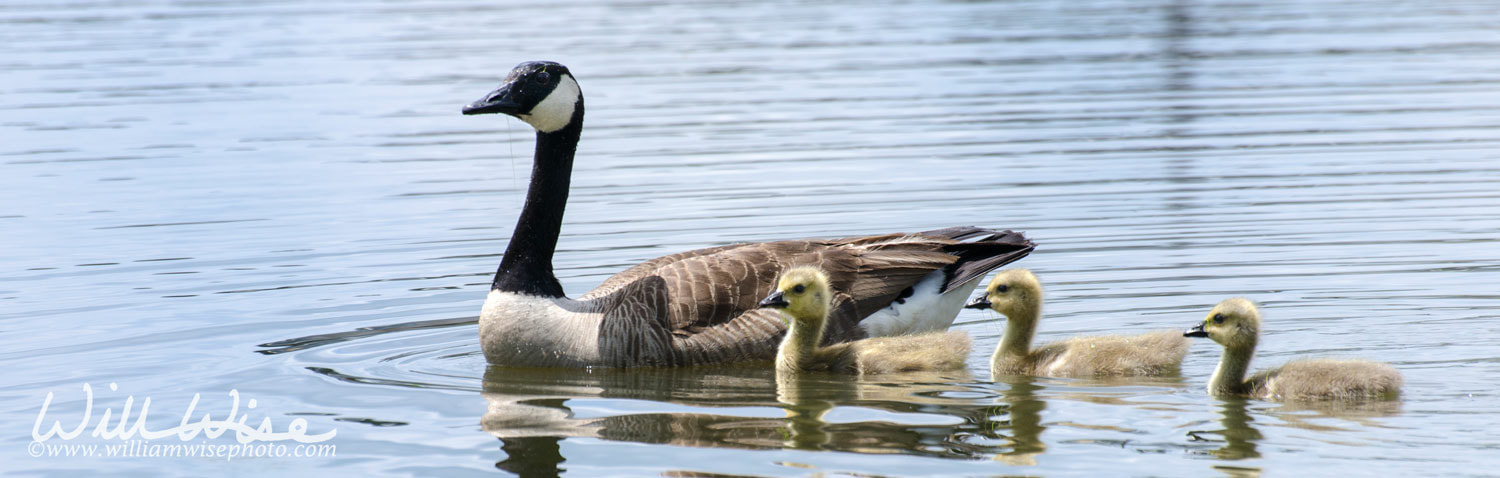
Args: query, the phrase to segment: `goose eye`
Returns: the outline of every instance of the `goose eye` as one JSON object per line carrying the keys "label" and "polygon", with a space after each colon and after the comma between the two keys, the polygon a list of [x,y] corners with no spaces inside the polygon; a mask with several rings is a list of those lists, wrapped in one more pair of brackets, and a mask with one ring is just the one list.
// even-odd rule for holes
{"label": "goose eye", "polygon": [[1215,323],[1223,323],[1225,319],[1225,318],[1223,314],[1216,314],[1212,317],[1212,321]]}
{"label": "goose eye", "polygon": [[806,288],[804,285],[798,284],[800,285],[796,285],[793,289],[793,292],[799,294],[804,293]]}
{"label": "goose eye", "polygon": [[1008,285],[1003,284],[996,287],[995,290],[998,293],[1006,293],[1009,289]]}
{"label": "goose eye", "polygon": [[539,84],[546,84],[550,79],[550,74],[545,71],[538,71],[534,76],[534,81]]}

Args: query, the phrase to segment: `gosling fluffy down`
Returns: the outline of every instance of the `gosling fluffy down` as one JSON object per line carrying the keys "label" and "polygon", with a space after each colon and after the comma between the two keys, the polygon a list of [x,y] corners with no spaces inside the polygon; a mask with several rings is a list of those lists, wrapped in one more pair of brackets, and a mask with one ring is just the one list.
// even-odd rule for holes
{"label": "gosling fluffy down", "polygon": [[1030,375],[1060,377],[1149,376],[1177,373],[1189,346],[1189,341],[1176,331],[1159,331],[1133,336],[1106,336],[1076,337],[1031,349],[1031,345],[1041,313],[1043,290],[1038,278],[1027,269],[1010,269],[997,274],[987,287],[984,294],[970,302],[966,307],[978,309],[988,308],[1006,316],[1008,322],[1000,344],[991,358],[991,375]]}
{"label": "gosling fluffy down", "polygon": [[845,295],[832,291],[826,274],[816,267],[804,266],[787,270],[779,280],[776,290],[760,302],[760,306],[781,309],[783,320],[788,322],[788,330],[779,347],[775,363],[778,373],[793,373],[813,371],[858,374],[876,374],[917,371],[942,371],[962,368],[972,345],[967,334],[955,331],[929,333],[918,335],[872,338],[820,347],[830,309],[848,305],[851,299]]}
{"label": "gosling fluffy down", "polygon": [[1220,303],[1210,311],[1204,321],[1183,334],[1188,337],[1207,337],[1223,346],[1224,352],[1208,387],[1209,394],[1220,396],[1241,396],[1258,399],[1293,401],[1369,399],[1390,398],[1399,394],[1403,381],[1401,374],[1389,364],[1361,359],[1332,359],[1322,358],[1294,360],[1279,367],[1259,372],[1244,379],[1258,341],[1261,319],[1257,306],[1245,298],[1231,298]]}

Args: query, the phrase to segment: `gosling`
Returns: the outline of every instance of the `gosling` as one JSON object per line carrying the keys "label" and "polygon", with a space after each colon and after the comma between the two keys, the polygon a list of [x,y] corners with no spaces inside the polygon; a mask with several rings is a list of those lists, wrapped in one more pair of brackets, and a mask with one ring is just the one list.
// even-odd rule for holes
{"label": "gosling", "polygon": [[786,271],[779,280],[777,290],[760,302],[760,306],[781,309],[782,320],[788,324],[788,330],[779,347],[775,364],[778,373],[796,373],[814,371],[867,375],[898,372],[955,370],[963,367],[967,355],[972,348],[968,335],[958,331],[935,332],[918,335],[872,338],[820,347],[829,311],[833,304],[847,302],[850,298],[832,293],[827,275],[816,267],[804,266]]}
{"label": "gosling", "polygon": [[1299,359],[1269,370],[1262,371],[1244,379],[1257,344],[1261,320],[1257,306],[1245,298],[1232,298],[1223,301],[1211,310],[1203,322],[1183,333],[1184,337],[1206,337],[1223,346],[1224,352],[1214,374],[1208,383],[1208,393],[1218,396],[1241,396],[1256,399],[1286,401],[1339,400],[1389,398],[1399,394],[1403,379],[1399,372],[1388,364],[1360,359]]}
{"label": "gosling", "polygon": [[987,287],[984,294],[969,302],[965,308],[991,309],[1007,317],[1007,326],[1001,341],[991,358],[991,375],[1029,375],[1059,377],[1153,376],[1177,373],[1190,345],[1188,340],[1175,331],[1158,331],[1135,336],[1110,336],[1076,337],[1031,349],[1041,311],[1043,292],[1040,282],[1031,271],[1023,269],[1010,269],[997,274]]}

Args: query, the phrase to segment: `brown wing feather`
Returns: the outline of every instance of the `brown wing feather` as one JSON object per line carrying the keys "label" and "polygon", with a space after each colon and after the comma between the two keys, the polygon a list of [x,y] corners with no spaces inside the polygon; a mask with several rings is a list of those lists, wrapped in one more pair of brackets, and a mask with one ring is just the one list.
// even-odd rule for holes
{"label": "brown wing feather", "polygon": [[753,309],[745,312],[734,319],[718,325],[692,329],[690,333],[674,334],[672,341],[681,364],[699,364],[770,360],[774,358],[780,341],[787,327],[780,319],[780,312],[772,309]]}
{"label": "brown wing feather", "polygon": [[686,251],[656,258],[633,266],[608,278],[594,289],[580,297],[585,300],[606,296],[636,280],[656,274],[657,270],[670,264],[694,257],[722,252],[726,250],[747,246],[751,244],[733,244],[727,245]]}
{"label": "brown wing feather", "polygon": [[[1011,255],[989,268],[1024,257],[1031,247],[1019,234],[966,227],[934,231],[943,235],[895,234],[828,240],[799,240],[722,246],[679,253],[647,261],[608,279],[582,298],[599,300],[606,319],[600,338],[601,353],[635,365],[703,363],[771,359],[785,327],[775,312],[758,310],[758,302],[771,292],[781,271],[799,265],[816,265],[826,271],[835,297],[825,334],[825,343],[836,343],[865,338],[858,321],[888,305],[927,274],[961,262],[993,259],[978,252],[983,247],[999,248]],[[959,240],[976,238],[982,240],[1006,237],[1019,238],[1024,244],[981,246]]]}
{"label": "brown wing feather", "polygon": [[982,278],[992,270],[1025,257],[1031,253],[1035,245],[1018,233],[1006,231],[1003,234],[982,239],[978,242],[966,242],[949,246],[946,251],[959,257],[957,263],[940,291],[945,292],[955,286]]}
{"label": "brown wing feather", "polygon": [[682,362],[671,345],[670,327],[666,316],[657,312],[669,307],[669,289],[662,278],[657,276],[646,276],[623,286],[605,300],[607,304],[599,330],[598,345],[601,358],[611,367],[656,366],[676,365]]}
{"label": "brown wing feather", "polygon": [[[637,268],[627,271],[638,276],[631,281],[659,279],[665,291],[667,326],[674,331],[699,330],[725,323],[758,306],[759,300],[770,294],[780,273],[795,265],[816,264],[828,274],[835,295],[855,299],[850,307],[834,309],[826,336],[850,340],[846,334],[859,320],[890,303],[900,292],[931,272],[953,263],[958,257],[941,252],[947,240],[910,240],[896,245],[865,241],[861,245],[815,241],[782,241],[721,248],[713,253],[690,255],[660,261],[650,275]],[[630,281],[616,287],[630,287]],[[612,278],[608,284],[621,284]]]}

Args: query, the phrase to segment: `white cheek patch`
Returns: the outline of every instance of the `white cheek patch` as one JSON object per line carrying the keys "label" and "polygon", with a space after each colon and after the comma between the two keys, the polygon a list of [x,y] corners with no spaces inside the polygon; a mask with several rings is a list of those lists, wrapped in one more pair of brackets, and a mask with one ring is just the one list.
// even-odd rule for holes
{"label": "white cheek patch", "polygon": [[581,93],[577,84],[570,75],[563,75],[558,85],[553,91],[526,114],[517,116],[543,133],[550,133],[561,129],[570,123],[577,103]]}

